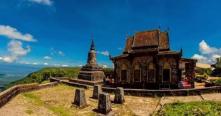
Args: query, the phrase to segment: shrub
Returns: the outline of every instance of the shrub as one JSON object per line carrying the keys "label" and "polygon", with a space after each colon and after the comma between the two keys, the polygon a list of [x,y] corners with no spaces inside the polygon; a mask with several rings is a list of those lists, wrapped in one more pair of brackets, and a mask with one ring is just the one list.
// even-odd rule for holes
{"label": "shrub", "polygon": [[204,82],[208,79],[208,75],[206,74],[202,74],[204,75],[196,75],[195,80],[197,82]]}

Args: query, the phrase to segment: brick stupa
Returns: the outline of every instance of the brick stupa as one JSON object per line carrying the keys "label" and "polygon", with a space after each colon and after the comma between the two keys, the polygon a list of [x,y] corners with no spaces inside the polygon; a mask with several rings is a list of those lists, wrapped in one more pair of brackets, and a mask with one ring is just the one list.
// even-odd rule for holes
{"label": "brick stupa", "polygon": [[78,76],[78,79],[87,81],[98,82],[102,82],[105,77],[103,70],[101,67],[99,67],[96,61],[96,53],[94,41],[92,39],[92,41],[88,55],[87,64],[81,68],[81,70]]}

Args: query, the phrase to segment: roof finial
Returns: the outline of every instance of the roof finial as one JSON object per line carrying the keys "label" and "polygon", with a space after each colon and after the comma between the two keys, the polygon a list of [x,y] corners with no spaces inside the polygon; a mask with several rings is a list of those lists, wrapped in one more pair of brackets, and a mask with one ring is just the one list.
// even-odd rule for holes
{"label": "roof finial", "polygon": [[183,54],[183,49],[181,47],[180,53],[182,57]]}
{"label": "roof finial", "polygon": [[168,28],[167,26],[166,32],[169,32],[170,30],[169,26]]}
{"label": "roof finial", "polygon": [[93,33],[92,35],[91,40],[91,45],[90,50],[95,50],[95,46],[93,37]]}
{"label": "roof finial", "polygon": [[158,29],[160,32],[161,27],[159,24]]}

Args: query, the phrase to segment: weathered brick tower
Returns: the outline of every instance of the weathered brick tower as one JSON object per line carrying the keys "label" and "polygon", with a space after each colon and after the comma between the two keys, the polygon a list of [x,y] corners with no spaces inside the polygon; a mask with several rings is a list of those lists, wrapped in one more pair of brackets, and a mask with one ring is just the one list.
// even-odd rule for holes
{"label": "weathered brick tower", "polygon": [[94,41],[92,40],[91,46],[88,54],[87,63],[85,66],[83,66],[78,76],[78,80],[79,79],[90,81],[103,81],[103,79],[105,76],[103,71],[101,67],[99,67],[96,61],[96,53]]}

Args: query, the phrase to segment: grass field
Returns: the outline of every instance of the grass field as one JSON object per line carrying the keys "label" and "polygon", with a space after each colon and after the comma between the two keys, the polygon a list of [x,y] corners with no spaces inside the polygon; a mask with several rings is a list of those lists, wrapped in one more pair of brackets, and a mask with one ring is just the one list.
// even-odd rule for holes
{"label": "grass field", "polygon": [[[86,98],[88,106],[82,109],[72,106],[72,103],[74,99],[74,94],[76,87],[69,86],[61,84],[54,87],[47,88],[30,92],[23,93],[18,95],[1,108],[0,109],[0,116],[60,116],[96,116],[98,113],[94,111],[97,108],[98,102],[97,100],[91,98],[93,91],[91,88],[85,91],[86,93]],[[220,116],[221,108],[221,93],[215,93],[211,94],[204,94],[201,96],[176,96],[154,97],[145,97],[131,96],[125,95],[125,101],[124,105],[112,103],[112,113],[116,116],[145,116],[154,115],[177,116],[193,115],[202,116],[206,115],[210,116]],[[158,109],[159,103],[163,105],[163,107],[159,112]],[[113,101],[115,95],[111,94],[111,100]]]}
{"label": "grass field", "polygon": [[[40,90],[29,92],[23,93],[18,95],[9,102],[4,107],[0,108],[0,116],[24,116],[28,115],[39,116],[96,116],[98,113],[93,110],[97,108],[98,102],[97,100],[91,98],[93,90],[91,89],[86,90],[86,97],[88,105],[86,108],[80,109],[71,105],[74,99],[74,93],[76,88],[75,87],[67,86],[62,84],[57,86]],[[138,97],[128,96],[126,97],[126,101],[123,105],[117,104],[112,104],[112,112],[114,115],[121,116],[134,116],[135,114],[144,115],[148,114],[156,107],[151,107],[156,105],[158,99],[152,98]],[[111,95],[111,99],[113,100],[115,95]]]}
{"label": "grass field", "polygon": [[163,107],[156,115],[165,116],[221,116],[221,102],[207,101],[202,101],[200,102],[194,102],[182,103],[180,102],[165,104]]}

